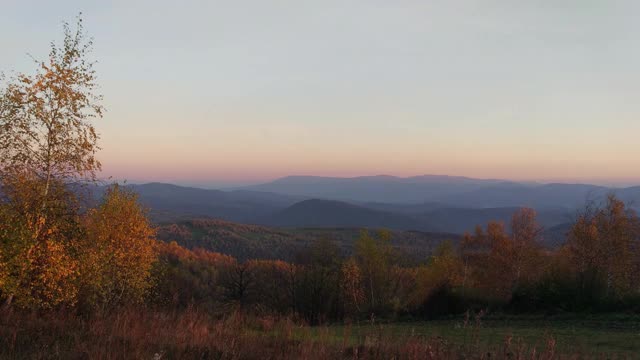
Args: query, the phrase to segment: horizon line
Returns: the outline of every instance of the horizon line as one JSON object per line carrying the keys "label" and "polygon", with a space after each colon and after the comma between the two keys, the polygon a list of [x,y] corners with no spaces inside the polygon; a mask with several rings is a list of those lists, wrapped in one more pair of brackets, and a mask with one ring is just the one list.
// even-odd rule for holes
{"label": "horizon line", "polygon": [[640,186],[640,180],[634,179],[581,179],[519,179],[497,178],[488,178],[459,175],[433,174],[424,174],[404,176],[385,174],[346,176],[314,175],[310,175],[296,174],[262,179],[260,180],[238,179],[229,180],[225,179],[135,179],[120,178],[113,176],[98,179],[102,182],[109,182],[126,183],[136,185],[154,184],[154,183],[206,189],[225,189],[229,190],[271,183],[289,178],[307,178],[356,180],[354,179],[377,178],[409,179],[425,177],[435,177],[484,181],[509,182],[507,183],[524,184],[549,185],[553,184],[576,185],[588,185],[612,188],[624,188]]}

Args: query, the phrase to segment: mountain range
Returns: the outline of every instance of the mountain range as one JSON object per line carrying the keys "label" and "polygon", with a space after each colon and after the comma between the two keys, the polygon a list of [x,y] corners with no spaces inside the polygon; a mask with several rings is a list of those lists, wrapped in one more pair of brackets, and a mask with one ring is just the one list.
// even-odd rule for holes
{"label": "mountain range", "polygon": [[158,183],[125,185],[139,194],[141,203],[149,208],[152,219],[159,224],[198,218],[213,218],[242,223],[282,228],[387,228],[402,231],[409,230],[458,234],[473,230],[475,226],[493,220],[508,223],[512,213],[519,207],[527,206],[537,209],[539,222],[547,228],[563,229],[575,217],[576,211],[588,202],[601,202],[608,193],[612,193],[633,206],[640,197],[640,187],[616,188],[584,184],[544,184],[433,175],[405,178],[387,176],[344,178],[290,176],[263,184],[227,190],[212,190]]}
{"label": "mountain range", "polygon": [[454,207],[484,208],[497,207],[518,207],[525,206],[537,208],[575,208],[584,205],[586,201],[601,200],[608,192],[614,192],[626,201],[640,201],[640,187],[615,188],[586,184],[576,184],[519,182],[491,179],[478,179],[441,175],[427,175],[403,178],[385,175],[347,178],[298,176],[285,177],[268,183],[245,187],[244,190],[268,192],[287,195],[365,203],[370,202],[377,203],[415,205],[426,204]]}

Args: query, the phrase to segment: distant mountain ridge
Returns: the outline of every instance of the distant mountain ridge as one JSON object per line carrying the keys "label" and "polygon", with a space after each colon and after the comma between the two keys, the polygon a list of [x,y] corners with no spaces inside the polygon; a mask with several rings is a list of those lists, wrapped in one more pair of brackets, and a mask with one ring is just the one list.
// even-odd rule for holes
{"label": "distant mountain ridge", "polygon": [[537,208],[575,208],[584,205],[587,201],[603,199],[607,193],[614,192],[626,202],[640,203],[640,186],[621,188],[613,188],[588,184],[579,184],[519,182],[495,179],[477,179],[465,177],[438,175],[426,175],[403,178],[385,175],[344,178],[336,177],[290,176],[262,184],[244,187],[244,189],[307,197],[345,201],[358,203],[413,204],[437,203],[449,207],[477,208],[516,207],[526,206]]}
{"label": "distant mountain ridge", "polygon": [[344,202],[332,200],[311,199],[297,203],[283,210],[264,220],[268,224],[279,226],[300,227],[352,227],[385,228],[403,230],[427,230],[426,226],[416,219],[406,215],[372,209]]}
{"label": "distant mountain ridge", "polygon": [[[473,231],[476,225],[485,225],[491,221],[501,222],[508,226],[512,215],[519,207],[506,207],[477,209],[471,208],[449,208],[445,207],[433,209],[423,212],[405,213],[382,211],[338,201],[312,199],[295,204],[260,222],[272,226],[295,227],[350,227],[381,228],[462,234],[468,231]],[[538,213],[538,220],[541,225],[549,228],[570,222],[573,214],[565,209],[547,209]]]}
{"label": "distant mountain ridge", "polygon": [[439,195],[446,195],[475,190],[485,186],[503,183],[503,180],[481,179],[441,175],[426,175],[404,178],[385,175],[346,178],[303,176],[288,176],[268,183],[245,187],[248,190],[272,192],[276,193],[326,199],[347,201],[366,202],[404,203],[418,203]]}
{"label": "distant mountain ridge", "polygon": [[[443,203],[464,207],[482,208],[491,207],[525,206],[536,208],[555,208],[559,207],[570,208],[576,208],[582,206],[588,201],[602,199],[607,193],[620,191],[600,186],[584,184],[561,184],[553,183],[534,186],[530,186],[517,184],[489,186],[467,192],[438,196],[433,199]],[[640,191],[635,194],[628,193],[629,197],[640,196]]]}
{"label": "distant mountain ridge", "polygon": [[[160,183],[149,183],[145,184],[129,184],[125,186],[137,193],[142,204],[149,209],[152,219],[156,222],[172,221],[202,217],[211,217],[240,222],[255,222],[255,220],[292,205],[304,199],[300,197],[255,191],[243,190],[225,191],[204,189]],[[99,187],[96,194],[98,197],[104,187]]]}
{"label": "distant mountain ridge", "polygon": [[[576,211],[588,201],[602,201],[607,193],[614,191],[622,200],[636,207],[640,199],[640,187],[613,189],[601,186],[584,184],[544,184],[507,182],[500,180],[479,180],[461,177],[435,176],[406,178],[384,176],[345,178],[288,177],[267,184],[230,190],[211,190],[160,183],[124,185],[139,194],[140,202],[149,209],[152,220],[158,224],[200,218],[214,218],[240,223],[292,228],[305,227],[330,228],[340,227],[361,228],[384,228],[461,234],[493,220],[508,223],[513,212],[519,207],[532,207],[537,210],[539,222],[546,227],[560,229],[574,218]],[[311,192],[328,194],[324,197],[311,195]],[[97,197],[104,188],[100,187],[96,193]],[[386,202],[379,199],[394,200]]]}

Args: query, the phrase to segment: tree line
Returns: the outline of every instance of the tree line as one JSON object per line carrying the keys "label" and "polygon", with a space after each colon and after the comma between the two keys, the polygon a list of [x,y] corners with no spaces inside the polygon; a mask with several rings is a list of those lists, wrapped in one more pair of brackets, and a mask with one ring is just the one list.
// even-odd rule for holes
{"label": "tree line", "polygon": [[356,242],[354,256],[341,258],[338,247],[329,240],[318,240],[299,254],[294,263],[272,260],[253,260],[240,262],[228,256],[200,249],[186,250],[174,242],[161,244],[159,254],[159,267],[166,276],[156,286],[158,305],[170,307],[203,306],[213,312],[227,312],[232,309],[263,314],[275,314],[299,317],[312,324],[334,321],[363,320],[374,318],[432,318],[474,311],[496,310],[516,313],[555,312],[640,311],[640,229],[637,215],[614,196],[610,196],[600,209],[593,208],[579,215],[568,233],[566,242],[560,249],[548,250],[541,245],[542,228],[537,224],[534,210],[525,208],[515,212],[508,227],[498,222],[492,222],[467,234],[458,246],[450,242],[443,242],[421,266],[408,266],[394,251],[385,230],[374,232],[364,230]]}

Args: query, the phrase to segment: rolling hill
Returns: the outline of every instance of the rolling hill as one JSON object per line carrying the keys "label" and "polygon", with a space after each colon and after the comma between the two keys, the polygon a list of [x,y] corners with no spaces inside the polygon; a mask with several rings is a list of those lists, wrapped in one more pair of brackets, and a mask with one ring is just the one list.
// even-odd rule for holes
{"label": "rolling hill", "polygon": [[410,216],[367,208],[340,201],[312,199],[297,203],[264,219],[265,223],[277,226],[296,227],[358,227],[412,230],[426,230],[424,224]]}
{"label": "rolling hill", "polygon": [[[160,183],[147,183],[149,184],[131,185],[125,185],[137,193],[142,204],[149,209],[151,218],[155,222],[167,222],[202,217],[210,217],[233,221],[249,223],[292,205],[305,198],[292,196],[255,191],[241,190],[231,191],[211,190]],[[100,195],[104,188],[100,187],[96,193],[96,197]]]}
{"label": "rolling hill", "polygon": [[[253,258],[292,260],[313,241],[317,239],[329,239],[335,242],[345,256],[353,254],[353,245],[362,230],[358,228],[279,228],[241,224],[212,219],[195,219],[169,224],[161,224],[158,229],[158,238],[164,241],[175,241],[182,246],[189,248],[202,248],[233,256],[241,260],[255,259]],[[391,231],[391,242],[395,249],[412,262],[423,262],[442,241],[450,240],[456,243],[461,239],[461,235],[415,231]]]}

